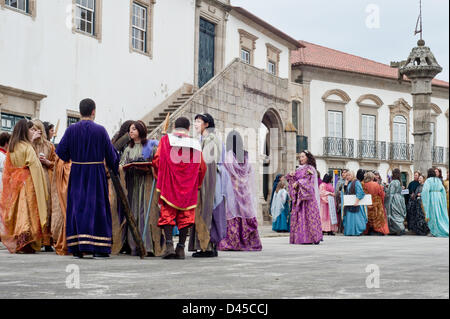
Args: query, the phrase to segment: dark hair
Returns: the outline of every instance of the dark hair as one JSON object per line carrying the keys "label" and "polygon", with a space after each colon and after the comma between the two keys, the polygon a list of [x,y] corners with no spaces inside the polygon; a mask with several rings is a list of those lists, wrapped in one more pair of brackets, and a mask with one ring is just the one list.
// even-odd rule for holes
{"label": "dark hair", "polygon": [[435,169],[434,168],[430,168],[428,171],[427,176],[427,178],[436,177]]}
{"label": "dark hair", "polygon": [[54,126],[54,125],[48,122],[43,122],[43,124],[44,126],[47,139],[48,140],[50,140],[49,135],[50,130],[55,127]]}
{"label": "dark hair", "polygon": [[88,99],[85,99],[80,102],[79,109],[81,116],[86,117],[91,116],[93,111],[96,109],[96,105],[94,101],[92,99],[86,98]]}
{"label": "dark hair", "polygon": [[[148,133],[147,128],[143,122],[141,121],[135,121],[130,125],[130,129],[133,124],[139,133],[139,136],[141,140],[141,143],[144,147],[147,143],[147,137]],[[132,149],[135,145],[135,143],[133,139],[131,139],[129,145]]]}
{"label": "dark hair", "polygon": [[244,145],[243,140],[240,134],[236,131],[233,131],[228,134],[226,142],[226,146],[227,152],[232,151],[238,163],[243,164],[245,161],[245,156]]}
{"label": "dark hair", "polygon": [[27,120],[28,119],[23,119],[21,120],[15,124],[14,128],[9,144],[9,151],[10,153],[14,152],[16,145],[22,141],[26,141],[31,143],[28,138],[28,131],[33,127],[33,123],[32,122]]}
{"label": "dark hair", "polygon": [[393,170],[392,175],[392,180],[399,180],[401,183],[401,171],[397,168]]}
{"label": "dark hair", "polygon": [[305,150],[300,153],[300,154],[303,153],[307,158],[307,164],[313,166],[317,171],[317,167],[315,158],[309,151]]}
{"label": "dark hair", "polygon": [[365,179],[364,178],[366,171],[363,169],[359,169],[357,172],[357,176],[356,174],[357,179],[361,182]]}
{"label": "dark hair", "polygon": [[202,114],[199,114],[195,116],[195,120],[200,119],[205,123],[208,124],[208,128],[213,129],[211,128],[215,128],[215,124],[214,119],[210,114],[206,113]]}
{"label": "dark hair", "polygon": [[[321,178],[321,174],[318,170],[317,172],[317,175],[319,179]],[[322,179],[322,181],[323,181],[323,180]]]}
{"label": "dark hair", "polygon": [[323,178],[323,182],[327,184],[331,183],[332,181],[332,176],[329,174],[325,174],[325,176]]}
{"label": "dark hair", "polygon": [[11,135],[9,133],[5,132],[4,132],[0,134],[0,147],[4,147],[9,141],[11,139]]}
{"label": "dark hair", "polygon": [[129,132],[129,130],[130,126],[136,121],[130,120],[126,121],[121,125],[121,126],[118,132],[113,136],[112,140],[112,144],[114,144],[123,136]]}
{"label": "dark hair", "polygon": [[443,170],[437,167],[435,167],[434,170],[438,170],[439,174],[439,176],[440,177],[436,176],[437,177],[441,179],[443,179],[442,171]]}
{"label": "dark hair", "polygon": [[184,129],[189,130],[190,126],[190,122],[188,118],[184,117],[179,117],[175,122],[175,129]]}

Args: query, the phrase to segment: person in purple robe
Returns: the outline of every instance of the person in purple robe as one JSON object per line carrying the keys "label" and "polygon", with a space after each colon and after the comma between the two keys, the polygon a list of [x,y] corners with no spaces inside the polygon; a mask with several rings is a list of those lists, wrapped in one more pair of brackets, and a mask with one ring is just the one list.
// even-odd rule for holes
{"label": "person in purple robe", "polygon": [[82,117],[81,121],[68,127],[58,146],[56,153],[65,162],[72,161],[72,164],[68,187],[66,234],[68,251],[76,257],[81,258],[85,255],[91,255],[95,257],[106,258],[111,253],[112,239],[112,224],[105,164],[114,174],[118,174],[119,156],[112,144],[105,128],[94,122],[96,110],[95,102],[90,99],[80,101],[80,113]]}
{"label": "person in purple robe", "polygon": [[316,167],[316,162],[314,157],[310,152],[305,150],[300,155],[300,165],[296,172],[287,175],[286,178],[289,184],[289,193],[292,200],[291,226],[290,239],[290,244],[320,244],[323,238],[322,229],[319,206],[320,201],[320,197]]}
{"label": "person in purple robe", "polygon": [[227,236],[219,244],[218,249],[222,251],[262,251],[262,246],[258,230],[257,212],[256,201],[257,196],[254,188],[255,180],[251,163],[249,161],[248,154],[243,148],[243,140],[237,132],[231,132],[227,139],[227,151],[224,165],[228,173],[231,178],[231,182],[224,186],[226,196]]}

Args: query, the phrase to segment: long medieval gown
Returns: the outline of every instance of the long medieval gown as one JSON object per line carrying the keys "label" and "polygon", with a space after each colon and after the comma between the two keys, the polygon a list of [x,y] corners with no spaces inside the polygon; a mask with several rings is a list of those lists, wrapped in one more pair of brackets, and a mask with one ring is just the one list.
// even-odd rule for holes
{"label": "long medieval gown", "polygon": [[418,185],[420,186],[416,187],[414,193],[412,194],[408,203],[408,209],[407,220],[408,230],[413,231],[416,235],[425,236],[430,232],[429,228],[425,219],[425,214],[423,209],[422,200],[421,194],[423,189],[423,185]]}
{"label": "long medieval gown", "polygon": [[223,184],[229,181],[229,177],[225,174],[223,165],[224,157],[224,150],[222,142],[214,132],[210,132],[206,137],[202,137],[201,141],[203,156],[207,166],[207,170],[202,185],[199,196],[199,204],[196,210],[195,223],[190,234],[188,251],[213,251],[227,234],[227,224]]}
{"label": "long medieval gown", "polygon": [[283,188],[276,192],[273,198],[271,210],[273,221],[272,226],[272,230],[276,232],[290,232],[290,198],[287,190]]}
{"label": "long medieval gown", "polygon": [[52,203],[51,230],[55,250],[58,255],[68,255],[68,250],[66,238],[66,222],[67,200],[68,188],[71,166],[70,162],[67,163],[63,161],[56,155],[56,160],[54,165],[52,183],[51,187]]}
{"label": "long medieval gown", "polygon": [[320,197],[320,210],[322,229],[323,232],[338,232],[338,225],[332,225],[329,210],[329,202],[328,197],[335,193],[335,191],[332,184],[322,183],[319,185]]}
{"label": "long medieval gown", "polygon": [[3,174],[3,189],[0,202],[0,236],[3,243],[10,253],[15,253],[20,252],[29,244],[34,251],[40,251],[43,234],[42,230],[47,227],[47,200],[49,195],[44,171],[32,145],[27,142],[20,142],[15,147],[14,152],[7,154]]}
{"label": "long medieval gown", "polygon": [[449,237],[449,219],[447,210],[446,195],[445,189],[442,182],[439,178],[433,177],[427,179],[424,184],[421,195],[422,201],[426,216],[429,219],[428,226],[432,235],[436,237]]}
{"label": "long medieval gown", "polygon": [[389,229],[391,234],[395,234],[399,235],[404,233],[405,229],[404,223],[406,216],[406,206],[404,197],[401,193],[403,189],[399,180],[393,180],[389,185],[386,195],[386,205],[388,220]]}
{"label": "long medieval gown", "polygon": [[[159,215],[159,211],[157,204],[156,188],[153,190],[154,194],[151,206],[149,218],[149,223],[146,234],[144,234],[145,220],[148,208],[153,182],[153,177],[150,171],[143,171],[136,169],[131,169],[126,171],[125,176],[126,185],[130,207],[141,235],[148,254],[159,256],[163,253],[161,236],[162,236],[161,228],[157,226]],[[145,146],[140,143],[136,143],[134,147],[128,146],[124,151],[120,162],[120,166],[135,162],[140,159],[144,159],[143,152],[145,148],[149,154],[150,149],[158,145],[157,141],[149,140]],[[134,240],[130,228],[127,231],[127,238],[128,244],[131,250],[131,254],[137,256],[138,252],[137,246]],[[146,162],[152,159],[147,157]]]}
{"label": "long medieval gown", "polygon": [[[344,229],[344,236],[361,236],[366,229],[367,223],[366,208],[363,206],[352,207],[350,206],[345,206],[344,210],[345,214],[343,221]],[[361,183],[357,180],[348,183],[346,191],[346,195],[356,195],[356,198],[360,200],[364,198],[365,194]]]}
{"label": "long medieval gown", "polygon": [[218,249],[224,251],[262,251],[262,245],[258,230],[257,211],[255,199],[256,198],[253,186],[255,183],[252,167],[249,161],[247,152],[244,152],[244,162],[240,164],[231,150],[226,153],[226,159],[224,165],[231,178],[231,187],[228,192],[226,205],[227,223],[227,233],[225,238],[218,244]]}
{"label": "long medieval gown", "polygon": [[320,216],[319,204],[320,198],[318,186],[318,182],[316,169],[312,166],[308,165],[301,165],[297,170],[294,175],[288,174],[286,178],[289,184],[289,193],[292,200],[291,226],[290,237],[290,244],[319,244],[323,238],[322,227]]}
{"label": "long medieval gown", "polygon": [[367,234],[373,231],[380,234],[387,235],[389,234],[389,229],[388,225],[384,206],[385,194],[383,186],[382,186],[376,182],[364,182],[363,185],[363,189],[366,194],[370,194],[372,197],[372,205],[367,206],[367,218],[368,216],[367,228],[364,234]]}
{"label": "long medieval gown", "polygon": [[111,215],[106,174],[104,163],[117,174],[119,161],[119,157],[110,140],[105,128],[89,120],[84,120],[72,125],[66,131],[57,149],[57,155],[65,162],[72,161],[68,190],[66,232],[68,249],[70,253],[97,253],[110,254],[112,242],[112,228]]}
{"label": "long medieval gown", "polygon": [[55,147],[52,143],[46,140],[42,136],[42,141],[33,145],[36,151],[38,158],[40,154],[44,154],[45,158],[50,162],[49,166],[42,165],[47,185],[47,189],[49,196],[47,202],[47,225],[45,229],[43,229],[43,246],[52,246],[51,218],[52,214],[52,195],[51,188],[53,176],[54,165],[56,160],[56,156]]}

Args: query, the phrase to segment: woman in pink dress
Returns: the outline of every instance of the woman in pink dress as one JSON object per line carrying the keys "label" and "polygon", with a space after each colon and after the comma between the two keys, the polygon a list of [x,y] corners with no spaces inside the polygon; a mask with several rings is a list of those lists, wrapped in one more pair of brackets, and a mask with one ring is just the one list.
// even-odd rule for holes
{"label": "woman in pink dress", "polygon": [[329,210],[329,205],[328,196],[335,196],[333,185],[331,184],[332,176],[328,174],[326,174],[323,179],[323,183],[319,185],[320,197],[320,213],[323,233],[327,233],[329,235],[334,235],[334,232],[338,232],[338,225],[333,225],[331,221]]}

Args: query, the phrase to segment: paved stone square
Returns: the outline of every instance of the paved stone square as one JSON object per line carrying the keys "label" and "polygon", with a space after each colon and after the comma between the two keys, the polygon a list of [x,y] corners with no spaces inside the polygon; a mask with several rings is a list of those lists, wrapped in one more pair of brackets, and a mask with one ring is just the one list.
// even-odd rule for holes
{"label": "paved stone square", "polygon": [[[0,245],[0,299],[13,298],[177,298],[185,299],[222,298],[386,298],[449,298],[449,240],[441,238],[410,236],[396,237],[360,237],[326,236],[324,242],[317,246],[300,246],[288,245],[288,236],[274,233],[264,226],[261,230],[263,246],[263,252],[219,252],[219,259],[193,259],[190,253],[185,261],[172,260],[168,261],[157,258],[148,258],[143,261],[136,257],[123,256],[113,257],[107,260],[96,260],[92,259],[78,260],[71,257],[62,257],[47,253],[32,255],[11,255]],[[380,274],[380,288],[367,289],[366,280],[371,273],[366,271],[367,265],[378,265]],[[78,265],[80,273],[80,289],[67,289],[66,278],[73,274],[73,265]]]}

